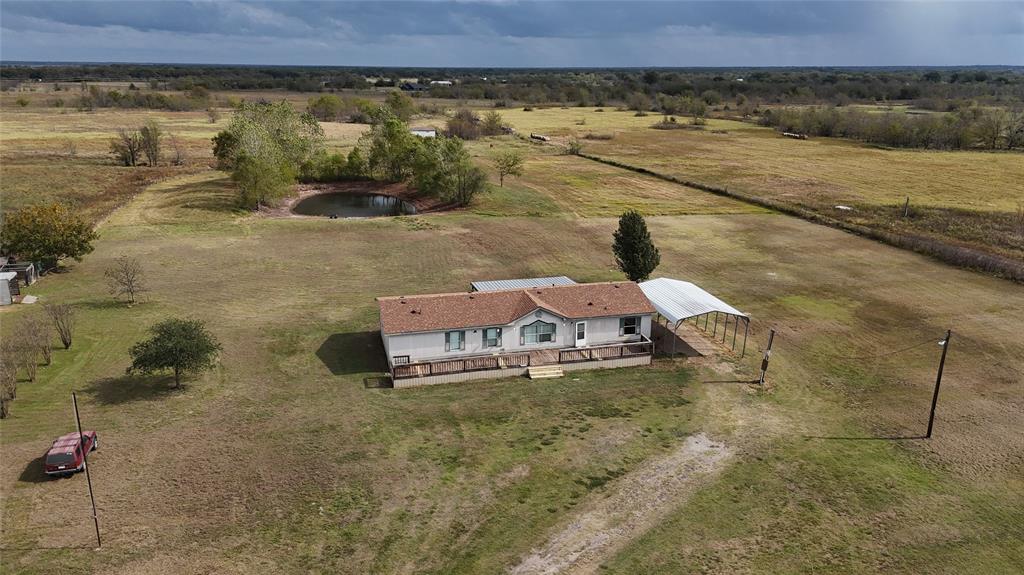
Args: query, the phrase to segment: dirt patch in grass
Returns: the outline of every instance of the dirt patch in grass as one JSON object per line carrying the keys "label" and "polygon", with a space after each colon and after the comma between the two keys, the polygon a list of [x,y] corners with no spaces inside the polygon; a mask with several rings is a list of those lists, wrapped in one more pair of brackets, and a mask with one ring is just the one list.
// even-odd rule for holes
{"label": "dirt patch in grass", "polygon": [[687,438],[683,445],[667,456],[650,461],[638,469],[617,479],[619,473],[614,471],[604,476],[588,478],[587,489],[595,489],[607,484],[607,490],[599,500],[584,502],[583,508],[563,529],[551,536],[548,542],[525,557],[509,572],[515,575],[595,572],[603,560],[658,521],[665,514],[687,498],[725,465],[732,452],[723,444],[714,442],[702,433]]}

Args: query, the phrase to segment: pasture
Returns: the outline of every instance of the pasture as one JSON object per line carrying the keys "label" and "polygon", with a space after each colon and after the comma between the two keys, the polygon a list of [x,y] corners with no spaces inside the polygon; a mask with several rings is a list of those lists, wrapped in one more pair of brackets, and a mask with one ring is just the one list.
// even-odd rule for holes
{"label": "pasture", "polygon": [[[662,501],[664,515],[599,559],[606,573],[789,573],[794,572],[1015,573],[1024,565],[1024,437],[1022,421],[1024,291],[1016,284],[961,270],[845,233],[505,137],[475,142],[469,149],[483,163],[499,148],[518,145],[527,156],[526,174],[492,189],[464,211],[362,221],[274,218],[237,211],[231,179],[206,167],[202,147],[215,130],[199,113],[164,113],[196,149],[196,160],[180,172],[107,205],[123,204],[102,223],[95,253],[27,290],[43,301],[73,302],[79,318],[72,350],[59,350],[35,383],[21,382],[10,418],[0,422],[3,572],[74,573],[222,572],[502,573],[580,516],[634,481],[637,471],[672,454],[692,435],[705,432],[735,453],[724,469],[686,497]],[[463,290],[475,279],[566,274],[580,281],[620,279],[609,248],[616,215],[627,206],[644,210],[663,262],[655,274],[692,280],[753,316],[748,356],[696,361],[660,359],[650,368],[577,373],[560,380],[490,381],[397,391],[373,387],[384,369],[374,296]],[[2,117],[4,152],[59,172],[80,163],[98,174],[114,117],[36,112],[31,108]],[[165,378],[126,377],[127,350],[154,321],[170,316],[202,318],[225,346],[218,369],[172,392]],[[38,459],[52,438],[71,429],[70,392],[77,389],[85,426],[99,430],[102,447],[91,461],[105,548],[94,552],[84,479],[43,480]],[[109,297],[102,271],[123,253],[142,260],[152,290],[131,309]],[[922,440],[941,337],[947,327],[954,329],[934,439]],[[81,140],[84,158],[34,157],[48,143],[48,124]],[[767,390],[750,387],[769,328],[778,330]],[[330,145],[343,149],[359,137],[356,125],[326,125]],[[645,120],[609,110],[586,129]],[[580,111],[503,112],[515,125],[520,113],[543,130],[546,116]],[[0,316],[6,338],[31,306],[16,306]],[[4,161],[4,201],[35,193],[28,183],[11,191]],[[68,194],[73,182],[56,182],[49,194]],[[722,137],[676,130],[674,138]],[[608,144],[633,137],[628,125]]]}
{"label": "pasture", "polygon": [[[561,144],[571,137],[581,138],[586,153],[669,176],[808,209],[832,217],[880,229],[897,229],[1014,258],[1024,257],[1024,238],[1018,214],[1024,203],[1024,161],[1019,153],[956,151],[888,150],[839,139],[823,138],[796,140],[785,138],[770,129],[731,120],[710,119],[704,129],[655,130],[649,127],[663,118],[657,114],[637,118],[634,112],[587,108],[544,108],[526,112],[521,109],[502,110],[503,117],[523,134],[536,132],[554,136]],[[909,218],[901,218],[903,204],[909,196],[912,210]],[[836,210],[837,205],[851,206],[853,211]],[[611,139],[586,139],[589,133]]]}

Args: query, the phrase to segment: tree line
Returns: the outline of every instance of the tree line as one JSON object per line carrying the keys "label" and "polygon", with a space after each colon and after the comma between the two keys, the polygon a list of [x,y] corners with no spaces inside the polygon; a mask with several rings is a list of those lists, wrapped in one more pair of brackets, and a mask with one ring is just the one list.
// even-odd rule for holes
{"label": "tree line", "polygon": [[854,108],[816,107],[772,109],[764,111],[759,121],[762,125],[771,126],[783,132],[792,132],[814,136],[849,138],[891,147],[953,150],[968,149],[1018,149],[1024,146],[1024,111],[971,106],[953,112],[913,114],[895,112],[873,113]]}
{"label": "tree line", "polygon": [[[431,97],[533,103],[555,103],[602,106],[625,102],[630,95],[639,92],[652,98],[658,95],[699,97],[707,91],[717,92],[725,100],[733,100],[740,95],[767,103],[807,104],[888,101],[919,102],[973,100],[990,103],[1024,102],[1024,72],[1018,67],[922,68],[828,68],[614,69],[479,69],[348,67],[210,66],[196,65],[105,65],[2,66],[5,81],[136,81],[154,88],[186,92],[199,87],[209,90],[233,90],[281,89],[306,92],[319,92],[401,86],[407,78],[417,78],[418,88]],[[452,85],[429,84],[432,79],[452,80]]]}

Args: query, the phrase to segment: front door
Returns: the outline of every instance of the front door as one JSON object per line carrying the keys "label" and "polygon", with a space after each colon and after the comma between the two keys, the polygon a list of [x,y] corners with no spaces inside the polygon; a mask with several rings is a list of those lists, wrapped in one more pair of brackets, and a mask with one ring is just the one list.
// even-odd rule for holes
{"label": "front door", "polygon": [[586,330],[586,322],[577,322],[575,325],[575,347],[584,347],[587,345]]}

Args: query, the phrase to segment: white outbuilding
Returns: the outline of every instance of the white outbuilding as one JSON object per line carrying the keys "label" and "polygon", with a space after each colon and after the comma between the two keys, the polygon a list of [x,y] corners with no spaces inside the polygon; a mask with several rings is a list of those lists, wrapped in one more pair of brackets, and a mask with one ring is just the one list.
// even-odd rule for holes
{"label": "white outbuilding", "polygon": [[11,288],[11,281],[17,281],[17,272],[0,272],[0,305],[9,305],[13,303],[13,296]]}

